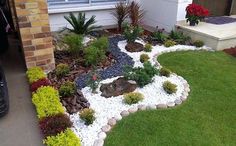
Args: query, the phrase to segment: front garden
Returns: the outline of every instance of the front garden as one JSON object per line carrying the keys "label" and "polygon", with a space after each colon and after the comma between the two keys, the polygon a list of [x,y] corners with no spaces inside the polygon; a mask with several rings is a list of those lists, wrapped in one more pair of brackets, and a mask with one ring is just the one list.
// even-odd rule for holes
{"label": "front garden", "polygon": [[[65,28],[63,33],[57,36],[55,55],[56,65],[56,69],[47,75],[38,67],[30,68],[27,73],[32,93],[32,101],[35,106],[39,120],[39,125],[44,137],[44,143],[48,146],[59,146],[63,145],[70,146],[102,146],[107,136],[106,145],[138,145],[146,141],[143,145],[154,145],[158,144],[154,138],[160,134],[160,129],[164,127],[160,123],[143,125],[143,124],[149,121],[155,123],[159,115],[153,117],[152,114],[161,113],[161,115],[166,112],[175,110],[163,110],[151,111],[154,109],[162,109],[171,108],[181,104],[187,100],[191,88],[192,92],[197,92],[195,86],[189,86],[187,80],[180,76],[182,72],[178,75],[173,72],[177,69],[171,66],[170,69],[161,66],[156,58],[161,54],[165,53],[190,50],[195,51],[204,50],[203,54],[212,49],[207,47],[200,40],[193,42],[189,37],[178,31],[172,31],[169,35],[162,29],[158,29],[152,33],[144,30],[140,25],[140,20],[144,14],[139,5],[134,2],[128,6],[121,3],[116,6],[116,11],[113,15],[117,18],[119,29],[115,32],[121,34],[115,35],[107,31],[100,31],[94,30],[100,26],[95,26],[95,15],[86,21],[84,13],[79,13],[77,17],[72,13],[64,18],[71,24],[72,28]],[[128,15],[131,19],[131,23],[122,23]],[[124,118],[132,113],[145,110],[151,110],[131,115],[130,118]],[[179,67],[177,58],[170,62]],[[187,110],[187,112],[198,110],[198,108],[193,109]],[[189,70],[183,66],[181,71]],[[133,117],[137,116],[137,121],[133,121]],[[151,135],[151,141],[145,139]],[[139,123],[141,119],[146,121],[141,124]],[[114,126],[115,130],[108,134]],[[138,132],[133,132],[139,129],[144,129]],[[145,131],[150,128],[149,134]],[[129,119],[131,123],[125,124]],[[131,125],[137,125],[131,129]],[[139,135],[134,135],[130,137],[131,133]],[[175,124],[171,124],[168,126],[175,126]],[[155,128],[158,131],[152,132]],[[190,78],[190,83],[194,82]]]}

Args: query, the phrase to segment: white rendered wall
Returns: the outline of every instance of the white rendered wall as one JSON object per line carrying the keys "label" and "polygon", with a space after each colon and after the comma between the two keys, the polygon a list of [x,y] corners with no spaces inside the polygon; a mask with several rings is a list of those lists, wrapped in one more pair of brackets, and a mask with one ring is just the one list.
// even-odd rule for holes
{"label": "white rendered wall", "polygon": [[185,20],[185,10],[187,5],[193,2],[191,1],[193,0],[141,0],[141,3],[143,7],[146,11],[146,13],[144,21],[143,20],[144,25],[150,26],[154,28],[157,26],[160,28],[164,28],[167,31],[171,31],[174,27],[177,22],[177,21],[184,20]]}

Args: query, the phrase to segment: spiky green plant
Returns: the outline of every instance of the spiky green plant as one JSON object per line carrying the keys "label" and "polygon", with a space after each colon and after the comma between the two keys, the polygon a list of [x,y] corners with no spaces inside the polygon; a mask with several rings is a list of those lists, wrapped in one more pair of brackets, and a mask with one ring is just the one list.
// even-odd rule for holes
{"label": "spiky green plant", "polygon": [[64,16],[65,19],[69,22],[72,27],[72,29],[71,29],[67,27],[64,28],[64,30],[69,30],[71,32],[82,35],[87,34],[95,30],[96,29],[100,28],[102,26],[98,26],[94,25],[96,22],[95,17],[97,16],[94,16],[90,17],[87,21],[85,14],[86,13],[79,12],[77,18],[76,17],[73,13],[69,13],[69,16]]}
{"label": "spiky green plant", "polygon": [[127,17],[128,17],[129,11],[129,7],[122,2],[118,2],[120,3],[117,3],[115,7],[115,11],[112,13],[113,15],[117,20],[118,26],[118,30],[121,31],[122,31],[122,24]]}

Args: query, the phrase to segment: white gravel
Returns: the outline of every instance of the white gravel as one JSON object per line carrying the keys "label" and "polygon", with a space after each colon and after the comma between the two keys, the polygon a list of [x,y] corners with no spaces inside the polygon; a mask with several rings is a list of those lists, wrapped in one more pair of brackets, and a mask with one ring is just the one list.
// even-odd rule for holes
{"label": "white gravel", "polygon": [[[101,128],[107,124],[109,119],[113,118],[117,119],[121,119],[120,113],[125,110],[127,111],[131,108],[138,107],[138,105],[143,105],[153,107],[159,104],[165,104],[172,103],[176,100],[181,100],[181,96],[184,91],[184,86],[187,82],[183,78],[173,74],[168,78],[166,77],[156,76],[153,78],[153,82],[149,84],[142,88],[138,88],[134,91],[142,93],[145,97],[143,101],[133,105],[128,105],[123,102],[123,96],[119,96],[110,98],[106,98],[101,96],[101,92],[97,89],[97,95],[92,93],[89,87],[83,88],[82,92],[88,100],[90,104],[90,108],[94,109],[96,113],[95,114],[96,119],[92,125],[86,126],[82,120],[80,119],[79,114],[70,115],[71,120],[74,126],[73,131],[78,135],[81,140],[83,146],[93,146],[95,141],[100,139]],[[122,41],[117,44],[121,50],[131,56],[135,62],[135,67],[143,65],[139,60],[141,54],[145,53],[149,55],[150,61],[153,65],[158,64],[156,61],[156,56],[166,52],[169,52],[181,50],[198,50],[200,49],[192,46],[188,46],[178,45],[168,48],[161,46],[154,46],[152,52],[148,53],[149,52],[144,52],[130,53],[125,50],[126,41]],[[170,95],[165,92],[162,87],[163,82],[168,80],[177,85],[177,93]],[[110,83],[120,77],[116,77],[104,80],[100,83]],[[210,49],[206,47],[200,48],[205,50]],[[105,138],[104,134],[102,137]]]}

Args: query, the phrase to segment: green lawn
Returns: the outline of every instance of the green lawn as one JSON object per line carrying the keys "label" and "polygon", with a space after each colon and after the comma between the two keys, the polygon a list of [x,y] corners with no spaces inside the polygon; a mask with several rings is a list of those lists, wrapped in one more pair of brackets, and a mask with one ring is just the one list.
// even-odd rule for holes
{"label": "green lawn", "polygon": [[162,65],[167,67],[176,73],[184,77],[190,85],[191,91],[189,98],[184,104],[172,109],[162,110],[144,111],[133,114],[119,122],[109,134],[105,142],[105,146],[166,146],[164,145],[184,146],[236,146],[236,59],[221,52],[189,52],[178,52],[161,55],[158,59]]}

